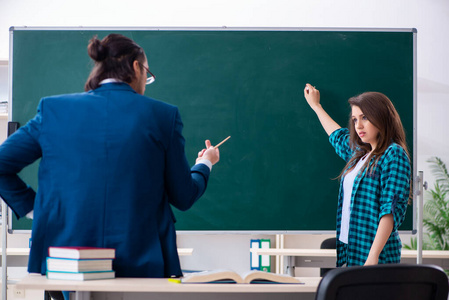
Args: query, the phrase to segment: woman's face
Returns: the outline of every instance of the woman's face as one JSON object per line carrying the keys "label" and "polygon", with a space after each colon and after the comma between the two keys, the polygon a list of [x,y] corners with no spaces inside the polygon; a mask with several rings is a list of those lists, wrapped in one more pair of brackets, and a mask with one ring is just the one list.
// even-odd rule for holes
{"label": "woman's face", "polygon": [[354,126],[355,130],[362,141],[362,142],[370,144],[373,150],[376,148],[377,144],[379,131],[378,128],[373,125],[366,117],[362,111],[358,106],[352,105],[352,119]]}

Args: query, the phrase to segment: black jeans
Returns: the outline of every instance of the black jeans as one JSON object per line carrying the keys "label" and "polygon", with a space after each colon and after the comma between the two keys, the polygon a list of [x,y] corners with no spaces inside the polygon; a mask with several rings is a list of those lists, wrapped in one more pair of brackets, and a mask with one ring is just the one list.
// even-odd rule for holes
{"label": "black jeans", "polygon": [[64,300],[64,297],[62,292],[60,291],[45,291],[45,299],[52,300]]}

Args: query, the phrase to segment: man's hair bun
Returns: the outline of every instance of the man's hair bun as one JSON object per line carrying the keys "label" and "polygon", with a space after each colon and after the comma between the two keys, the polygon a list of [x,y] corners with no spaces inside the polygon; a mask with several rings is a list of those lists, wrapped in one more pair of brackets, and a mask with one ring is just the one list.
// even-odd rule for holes
{"label": "man's hair bun", "polygon": [[108,57],[108,48],[103,45],[102,41],[100,41],[95,35],[95,37],[91,39],[89,44],[88,47],[88,53],[91,58],[96,62],[100,62],[104,60]]}

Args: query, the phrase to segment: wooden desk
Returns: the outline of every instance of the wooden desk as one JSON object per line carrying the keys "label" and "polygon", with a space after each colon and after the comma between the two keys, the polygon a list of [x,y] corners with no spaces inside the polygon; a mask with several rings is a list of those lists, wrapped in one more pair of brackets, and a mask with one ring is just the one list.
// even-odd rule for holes
{"label": "wooden desk", "polygon": [[236,299],[240,298],[245,299],[263,299],[272,300],[275,294],[282,294],[284,299],[314,299],[316,290],[321,278],[319,277],[310,277],[298,278],[305,284],[180,284],[170,282],[166,279],[132,278],[119,278],[108,280],[76,281],[54,280],[49,280],[44,276],[40,275],[30,274],[17,283],[16,288],[20,289],[59,290],[76,291],[75,300],[98,299],[106,299],[110,300],[121,299],[125,300],[156,299],[215,299],[219,296],[219,299]]}
{"label": "wooden desk", "polygon": [[[335,267],[336,261],[336,250],[332,249],[276,249],[272,248],[268,249],[261,249],[251,248],[250,251],[257,255],[266,255],[283,256],[285,260],[284,268],[284,272],[293,276],[295,267],[320,267],[330,268]],[[423,263],[437,265],[445,269],[449,269],[449,251],[429,250],[423,250],[422,253]],[[408,250],[402,249],[401,263],[405,263],[416,264],[417,250]]]}
{"label": "wooden desk", "polygon": [[[28,264],[29,253],[30,249],[28,248],[6,248],[7,258],[7,267],[21,267],[26,268]],[[178,248],[178,256],[188,256],[193,254],[193,248]],[[4,281],[0,278],[2,289],[7,290],[7,284],[12,284],[16,283],[19,279],[15,279],[11,280],[10,277],[4,276],[8,278],[8,281]],[[6,299],[6,295],[2,291],[2,299]],[[2,249],[0,247],[0,258],[2,254]],[[43,287],[39,287],[38,290],[43,290]],[[2,264],[2,260],[0,260],[0,267]],[[2,275],[7,273],[2,272]],[[20,278],[24,275],[22,275],[18,278]]]}

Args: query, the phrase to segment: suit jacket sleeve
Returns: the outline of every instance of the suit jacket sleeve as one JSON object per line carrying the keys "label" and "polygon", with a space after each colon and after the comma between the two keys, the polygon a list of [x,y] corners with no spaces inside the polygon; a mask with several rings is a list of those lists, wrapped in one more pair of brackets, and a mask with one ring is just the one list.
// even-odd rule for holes
{"label": "suit jacket sleeve", "polygon": [[167,151],[166,160],[165,180],[167,188],[167,192],[170,204],[183,211],[189,209],[203,194],[206,189],[208,180],[210,174],[210,170],[205,164],[198,164],[190,169],[184,150],[185,142],[182,132],[183,124],[178,110],[176,108],[176,111],[173,122],[173,129]]}
{"label": "suit jacket sleeve", "polygon": [[18,218],[22,217],[33,210],[36,192],[29,186],[17,175],[23,168],[37,160],[43,155],[38,140],[41,121],[41,105],[40,103],[37,115],[23,127],[9,137],[0,147],[0,195],[7,204],[14,212]]}

